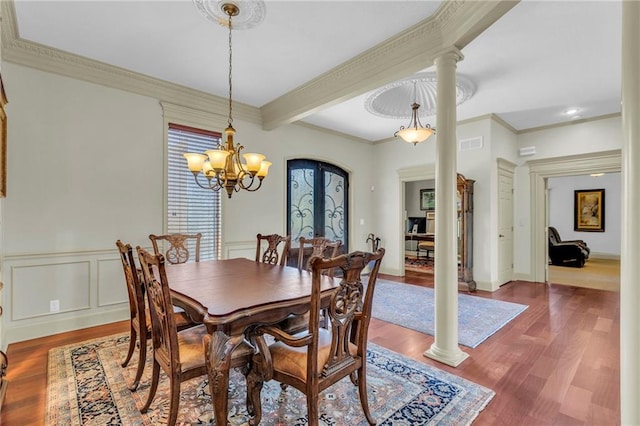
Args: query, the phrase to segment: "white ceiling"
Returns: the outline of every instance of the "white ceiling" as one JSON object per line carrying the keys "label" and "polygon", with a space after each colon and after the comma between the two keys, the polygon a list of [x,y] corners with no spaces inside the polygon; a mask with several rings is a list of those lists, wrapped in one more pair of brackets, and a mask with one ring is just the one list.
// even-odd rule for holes
{"label": "white ceiling", "polygon": [[[620,112],[621,3],[617,1],[545,1],[529,0],[520,3],[461,50],[465,57],[458,65],[458,72],[473,81],[477,89],[472,98],[458,108],[458,120],[494,113],[518,130],[572,120],[562,112],[571,107],[578,108],[581,119]],[[15,0],[18,37],[222,97],[228,96],[228,30],[207,20],[199,14],[191,0],[157,1],[47,1]],[[266,19],[254,29],[233,31],[233,100],[260,107],[432,15],[440,5],[440,1],[360,1],[266,0]],[[363,105],[370,92],[323,109],[304,118],[306,122],[372,141],[387,139],[401,125],[406,125],[408,120],[386,119],[368,113]],[[423,122],[435,123],[435,117],[427,117]],[[407,100],[407,111],[412,100]]]}

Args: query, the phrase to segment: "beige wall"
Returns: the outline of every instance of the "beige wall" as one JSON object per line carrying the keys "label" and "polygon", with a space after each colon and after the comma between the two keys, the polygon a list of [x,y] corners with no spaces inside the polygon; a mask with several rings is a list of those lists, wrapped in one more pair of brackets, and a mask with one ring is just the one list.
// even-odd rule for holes
{"label": "beige wall", "polygon": [[[529,176],[529,161],[547,159],[615,150],[619,150],[622,146],[621,121],[620,115],[613,117],[539,130],[518,135],[518,148],[533,146],[537,149],[534,156],[520,157],[517,162],[516,175],[514,191],[514,240],[515,244],[514,267],[518,278],[528,280],[533,272],[531,245],[532,226],[531,221],[531,180]],[[538,232],[539,237],[544,239],[544,233]]]}
{"label": "beige wall", "polygon": [[[159,99],[137,95],[4,62],[2,67],[9,103],[8,197],[4,202],[4,329],[10,342],[125,318],[127,313],[126,296],[114,244],[116,238],[146,246],[148,233],[162,230],[164,165],[163,112]],[[308,157],[336,164],[350,172],[350,249],[366,249],[365,238],[370,231],[380,237],[388,251],[381,270],[400,275],[404,259],[403,173],[415,176],[405,181],[434,178],[435,138],[418,146],[392,141],[374,146],[296,124],[265,132],[258,123],[236,119],[237,139],[249,149],[264,153],[274,164],[262,189],[255,193],[238,193],[223,203],[223,248],[226,256],[245,256],[251,253],[256,232],[285,232],[285,189],[286,159]],[[525,278],[530,268],[529,187],[527,159],[516,157],[518,147],[536,145],[540,158],[620,148],[620,118],[606,119],[516,135],[488,117],[458,125],[457,139],[483,137],[483,148],[458,153],[458,172],[475,181],[474,252],[474,275],[480,289],[495,289],[497,241],[497,207],[496,158],[504,158],[517,164],[515,181],[515,272]],[[61,313],[49,313],[49,300],[60,300]],[[227,111],[211,111],[224,117]]]}
{"label": "beige wall", "polygon": [[[116,239],[147,246],[149,233],[162,232],[164,167],[163,110],[158,99],[137,95],[12,64],[4,63],[3,76],[11,102],[7,108],[12,121],[9,127],[9,195],[4,204],[5,229],[4,242],[5,257],[3,278],[6,284],[4,327],[10,342],[127,318],[126,294],[115,246]],[[351,191],[350,220],[351,236],[350,249],[364,249],[366,236],[373,221],[371,199],[372,150],[369,145],[297,125],[288,125],[266,133],[257,124],[236,119],[237,139],[249,149],[264,153],[273,163],[269,176],[257,193],[238,193],[223,202],[223,233],[224,253],[235,256],[251,253],[257,232],[284,232],[286,159],[300,157],[315,158],[339,165],[350,172]],[[60,313],[49,313],[49,300],[60,300]]]}

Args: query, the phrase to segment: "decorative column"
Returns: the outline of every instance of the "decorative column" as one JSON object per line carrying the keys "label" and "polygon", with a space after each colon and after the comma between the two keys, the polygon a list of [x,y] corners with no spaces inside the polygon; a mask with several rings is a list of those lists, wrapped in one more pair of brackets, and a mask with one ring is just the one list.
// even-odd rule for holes
{"label": "decorative column", "polygon": [[469,356],[458,347],[458,314],[457,211],[456,201],[457,181],[456,97],[456,63],[464,57],[459,50],[453,48],[445,51],[435,59],[437,81],[436,126],[437,131],[435,172],[436,216],[435,233],[436,237],[435,254],[435,279],[434,283],[435,297],[435,324],[434,343],[423,355],[448,365],[456,367]]}
{"label": "decorative column", "polygon": [[621,425],[640,425],[640,365],[638,361],[640,357],[640,289],[638,282],[640,271],[640,224],[637,213],[640,208],[640,168],[640,98],[640,52],[638,48],[640,44],[640,2],[632,1],[622,1],[622,8],[622,200],[621,259],[621,284],[620,288],[621,320],[620,340],[621,368]]}

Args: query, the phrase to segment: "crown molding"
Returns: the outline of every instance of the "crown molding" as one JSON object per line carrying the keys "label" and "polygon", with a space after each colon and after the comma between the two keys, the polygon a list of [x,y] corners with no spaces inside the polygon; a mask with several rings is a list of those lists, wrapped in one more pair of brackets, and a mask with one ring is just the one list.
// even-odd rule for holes
{"label": "crown molding", "polygon": [[[461,49],[518,3],[515,1],[503,1],[481,2],[471,0],[450,0],[443,3],[433,16],[417,24],[278,98],[261,107],[264,128],[271,129],[283,124],[299,120],[321,109],[362,94],[395,80],[432,66],[435,57],[446,49],[454,47]],[[457,29],[443,39],[445,29]]]}
{"label": "crown molding", "polygon": [[574,120],[548,125],[525,129],[519,130],[515,133],[520,134],[530,133],[556,128],[568,126],[590,122],[617,117],[621,117],[621,112],[606,114],[604,115],[581,119]]}
{"label": "crown molding", "polygon": [[518,130],[513,127],[498,115],[494,113],[486,114],[458,121],[456,125],[462,125],[484,120],[490,120],[495,122],[501,125],[514,134],[518,134]]}
{"label": "crown molding", "polygon": [[[324,107],[335,104],[432,65],[435,57],[446,49],[454,47],[460,49],[514,6],[518,2],[510,1],[478,2],[471,0],[446,0],[433,16],[419,23],[258,109],[249,105],[234,102],[234,114],[237,118],[260,125],[267,130],[296,121]],[[0,4],[2,15],[2,60],[40,70],[153,98],[169,103],[220,115],[227,115],[228,100],[220,97],[56,49],[20,38],[16,18],[14,0],[2,0]],[[389,138],[373,142],[305,123],[306,127],[370,144],[380,144],[396,138]],[[443,40],[444,28],[455,28],[453,35],[447,34],[448,43]]]}
{"label": "crown molding", "polygon": [[[2,13],[2,60],[40,70],[153,98],[179,105],[183,105],[216,114],[228,114],[228,100],[220,97],[114,66],[19,38],[14,1],[1,1]],[[261,115],[259,109],[245,104],[234,102],[234,114],[236,118],[262,125]]]}
{"label": "crown molding", "polygon": [[612,172],[617,172],[621,171],[622,153],[620,149],[605,151],[580,154],[558,157],[553,157],[527,161],[530,174],[543,177],[549,177],[568,176],[580,174],[587,174],[596,171],[609,173]]}

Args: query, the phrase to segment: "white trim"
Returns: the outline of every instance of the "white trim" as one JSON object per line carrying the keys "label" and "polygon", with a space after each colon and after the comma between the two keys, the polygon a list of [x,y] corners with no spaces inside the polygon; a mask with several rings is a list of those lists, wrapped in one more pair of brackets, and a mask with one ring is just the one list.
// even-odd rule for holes
{"label": "white trim", "polygon": [[[405,225],[404,221],[405,217],[404,213],[405,207],[405,186],[406,182],[435,179],[435,163],[416,166],[408,167],[397,170],[399,187],[398,216],[401,219],[398,224],[398,233],[399,237],[397,244],[398,253],[404,253],[405,251]],[[398,271],[398,276],[405,276],[404,258],[404,254],[401,257],[400,267]]]}
{"label": "white trim", "polygon": [[31,323],[6,329],[5,340],[7,344],[28,340],[56,334],[64,332],[77,330],[88,327],[96,326],[129,319],[129,305],[110,310],[93,311],[86,315],[78,315],[77,312],[72,316],[62,319],[48,318],[44,321],[36,323],[32,322]]}
{"label": "white trim", "polygon": [[528,161],[530,180],[530,203],[531,233],[530,237],[531,257],[530,274],[529,281],[540,282],[546,282],[546,270],[547,248],[546,230],[547,226],[545,213],[546,209],[546,180],[551,177],[579,175],[597,172],[620,172],[622,167],[622,157],[621,150],[612,150],[585,154]]}
{"label": "white trim", "polygon": [[589,255],[589,259],[596,259],[611,260],[615,260],[620,261],[621,257],[621,256],[617,254],[603,253],[595,252],[591,252]]}

